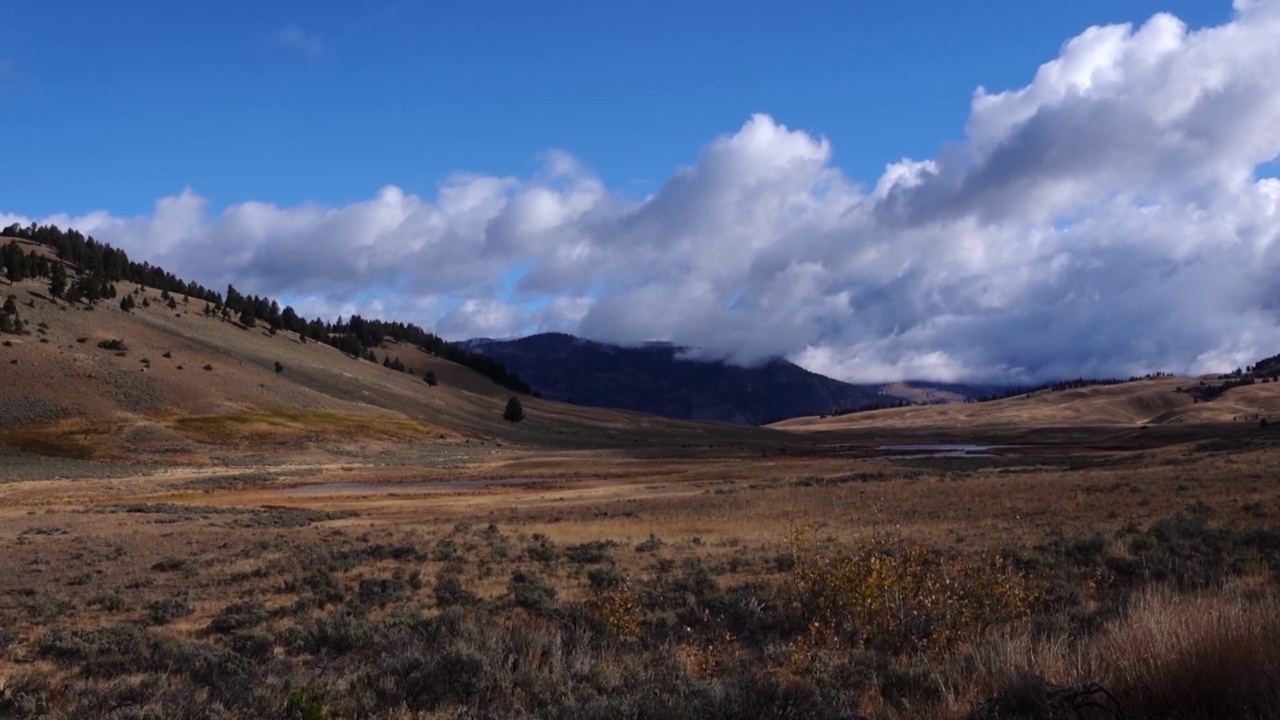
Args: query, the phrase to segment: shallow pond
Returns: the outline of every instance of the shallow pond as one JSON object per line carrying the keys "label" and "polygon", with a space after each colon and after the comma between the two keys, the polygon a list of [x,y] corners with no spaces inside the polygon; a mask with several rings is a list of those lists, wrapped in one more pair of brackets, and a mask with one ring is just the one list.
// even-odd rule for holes
{"label": "shallow pond", "polygon": [[876,448],[877,451],[903,458],[903,453],[912,453],[908,457],[970,457],[974,458],[989,457],[999,457],[990,450],[1014,447],[1010,445],[947,444],[898,444],[894,445],[883,445]]}
{"label": "shallow pond", "polygon": [[356,482],[303,485],[280,489],[280,494],[294,496],[364,495],[421,494],[426,493],[482,490],[487,488],[563,482],[563,478],[502,478],[497,479],[462,480],[433,482],[374,482],[362,483]]}

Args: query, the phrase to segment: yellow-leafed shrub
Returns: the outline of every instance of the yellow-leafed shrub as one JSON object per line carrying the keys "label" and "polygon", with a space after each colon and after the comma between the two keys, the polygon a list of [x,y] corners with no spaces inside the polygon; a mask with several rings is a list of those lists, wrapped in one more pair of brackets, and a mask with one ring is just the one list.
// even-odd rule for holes
{"label": "yellow-leafed shrub", "polygon": [[634,592],[625,582],[616,586],[598,591],[588,603],[588,608],[592,613],[615,637],[638,637],[641,629],[640,618],[641,606]]}
{"label": "yellow-leafed shrub", "polygon": [[997,555],[967,559],[900,542],[882,540],[851,550],[818,547],[801,532],[797,532],[792,543],[793,568],[785,590],[794,609],[818,639],[850,641],[890,653],[938,652],[973,638],[988,626],[1027,615],[1032,595],[1025,580]]}

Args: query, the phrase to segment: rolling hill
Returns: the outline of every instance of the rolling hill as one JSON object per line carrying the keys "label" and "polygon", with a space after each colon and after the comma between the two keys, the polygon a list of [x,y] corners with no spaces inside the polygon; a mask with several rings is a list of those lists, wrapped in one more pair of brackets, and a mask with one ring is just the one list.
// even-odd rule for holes
{"label": "rolling hill", "polygon": [[[7,451],[96,460],[208,464],[249,453],[333,454],[348,446],[362,451],[412,440],[443,449],[501,444],[545,448],[642,447],[649,442],[692,442],[714,437],[717,442],[751,443],[777,435],[769,430],[712,426],[523,397],[526,421],[516,424],[502,421],[502,412],[513,392],[483,374],[409,343],[386,340],[361,359],[288,330],[275,330],[259,322],[253,328],[219,314],[206,314],[203,300],[176,301],[171,308],[156,289],[121,280],[114,283],[117,298],[91,303],[50,297],[48,279],[30,278],[13,282],[0,277],[0,303],[11,297],[25,332],[0,334],[0,469]],[[380,362],[390,356],[399,357],[410,372],[390,370]],[[47,247],[19,240],[22,250],[53,256]],[[137,300],[132,312],[119,307],[125,295]],[[428,369],[438,378],[436,387],[423,382]],[[67,265],[70,277],[79,277],[75,265]]]}
{"label": "rolling hill", "polygon": [[[778,359],[753,369],[682,359],[680,349],[663,343],[628,349],[551,333],[513,341],[475,341],[446,355],[468,359],[466,367],[425,345],[387,337],[354,355],[290,329],[239,321],[227,313],[210,312],[203,298],[174,296],[122,278],[113,282],[116,298],[93,301],[52,297],[47,277],[0,281],[0,299],[13,309],[0,313],[11,326],[20,318],[23,331],[0,334],[0,454],[14,451],[94,460],[217,463],[235,453],[331,454],[347,446],[365,452],[411,440],[442,449],[503,444],[547,449],[642,448],[651,443],[692,447],[701,442],[745,448],[788,441],[783,431],[806,431],[998,426],[1128,425],[1252,421],[1280,416],[1280,382],[1226,387],[1216,392],[1188,392],[1199,380],[1168,378],[1022,395],[993,402],[916,406],[817,418],[832,409],[881,403],[957,400],[989,393],[991,388],[917,383],[871,386],[844,384]],[[524,397],[526,420],[515,425],[502,420],[502,410],[512,394],[507,367],[548,397]],[[0,247],[15,241],[24,254],[64,267],[72,281],[86,277],[50,245],[0,237]],[[720,420],[749,425],[804,412],[812,414],[758,429],[688,420]],[[120,307],[125,296],[135,301],[132,311]],[[154,268],[142,266],[152,276],[171,283]],[[423,382],[429,371],[439,384]]]}
{"label": "rolling hill", "polygon": [[[1200,402],[1195,391],[1202,378],[1162,377],[1121,383],[1060,390],[1045,390],[988,402],[885,409],[826,418],[814,416],[784,420],[770,427],[794,431],[823,431],[877,429],[1004,427],[1128,426],[1198,423],[1256,422],[1280,418],[1280,383],[1262,383],[1233,388]],[[1203,378],[1208,383],[1216,382],[1215,378]]]}

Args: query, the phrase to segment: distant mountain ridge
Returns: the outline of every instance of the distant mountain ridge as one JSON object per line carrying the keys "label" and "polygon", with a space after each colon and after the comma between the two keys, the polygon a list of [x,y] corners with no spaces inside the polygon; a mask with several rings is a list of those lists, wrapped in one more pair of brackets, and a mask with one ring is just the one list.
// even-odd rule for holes
{"label": "distant mountain ridge", "polygon": [[707,361],[681,357],[688,349],[669,343],[656,342],[628,348],[589,340],[562,333],[545,333],[512,340],[474,339],[457,343],[460,347],[487,355],[517,374],[545,397],[591,406],[623,409],[676,418],[758,425],[790,417],[827,414],[857,408],[890,405],[909,399],[918,401],[936,390],[947,400],[977,397],[989,389],[952,384],[898,383],[892,386],[851,384],[817,374],[778,357],[755,367],[740,367],[720,361]]}

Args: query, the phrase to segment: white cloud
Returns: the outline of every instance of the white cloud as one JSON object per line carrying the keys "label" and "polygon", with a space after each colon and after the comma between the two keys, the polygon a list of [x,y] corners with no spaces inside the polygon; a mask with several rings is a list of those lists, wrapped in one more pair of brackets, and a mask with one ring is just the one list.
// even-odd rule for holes
{"label": "white cloud", "polygon": [[290,24],[280,29],[275,39],[283,46],[300,53],[310,59],[317,59],[324,51],[323,39],[319,33],[309,33],[296,24]]}
{"label": "white cloud", "polygon": [[712,140],[697,159],[640,202],[613,191],[567,152],[550,152],[532,178],[455,175],[428,198],[388,186],[366,201],[342,207],[243,203],[214,215],[193,190],[160,201],[149,216],[122,219],[103,212],[48,220],[75,226],[212,288],[234,282],[242,291],[297,298],[300,311],[386,316],[419,322],[457,338],[555,328],[622,343],[665,339],[743,362],[783,353],[818,371],[849,379],[1033,379],[1233,368],[1280,349],[1280,180],[1257,176],[1280,149],[1280,0],[1236,0],[1236,16],[1223,26],[1193,31],[1171,15],[1157,15],[1141,26],[1093,27],[1072,40],[1022,88],[974,93],[965,143],[937,158],[894,162],[869,192],[849,180],[833,163],[830,141],[757,114],[735,133]]}

